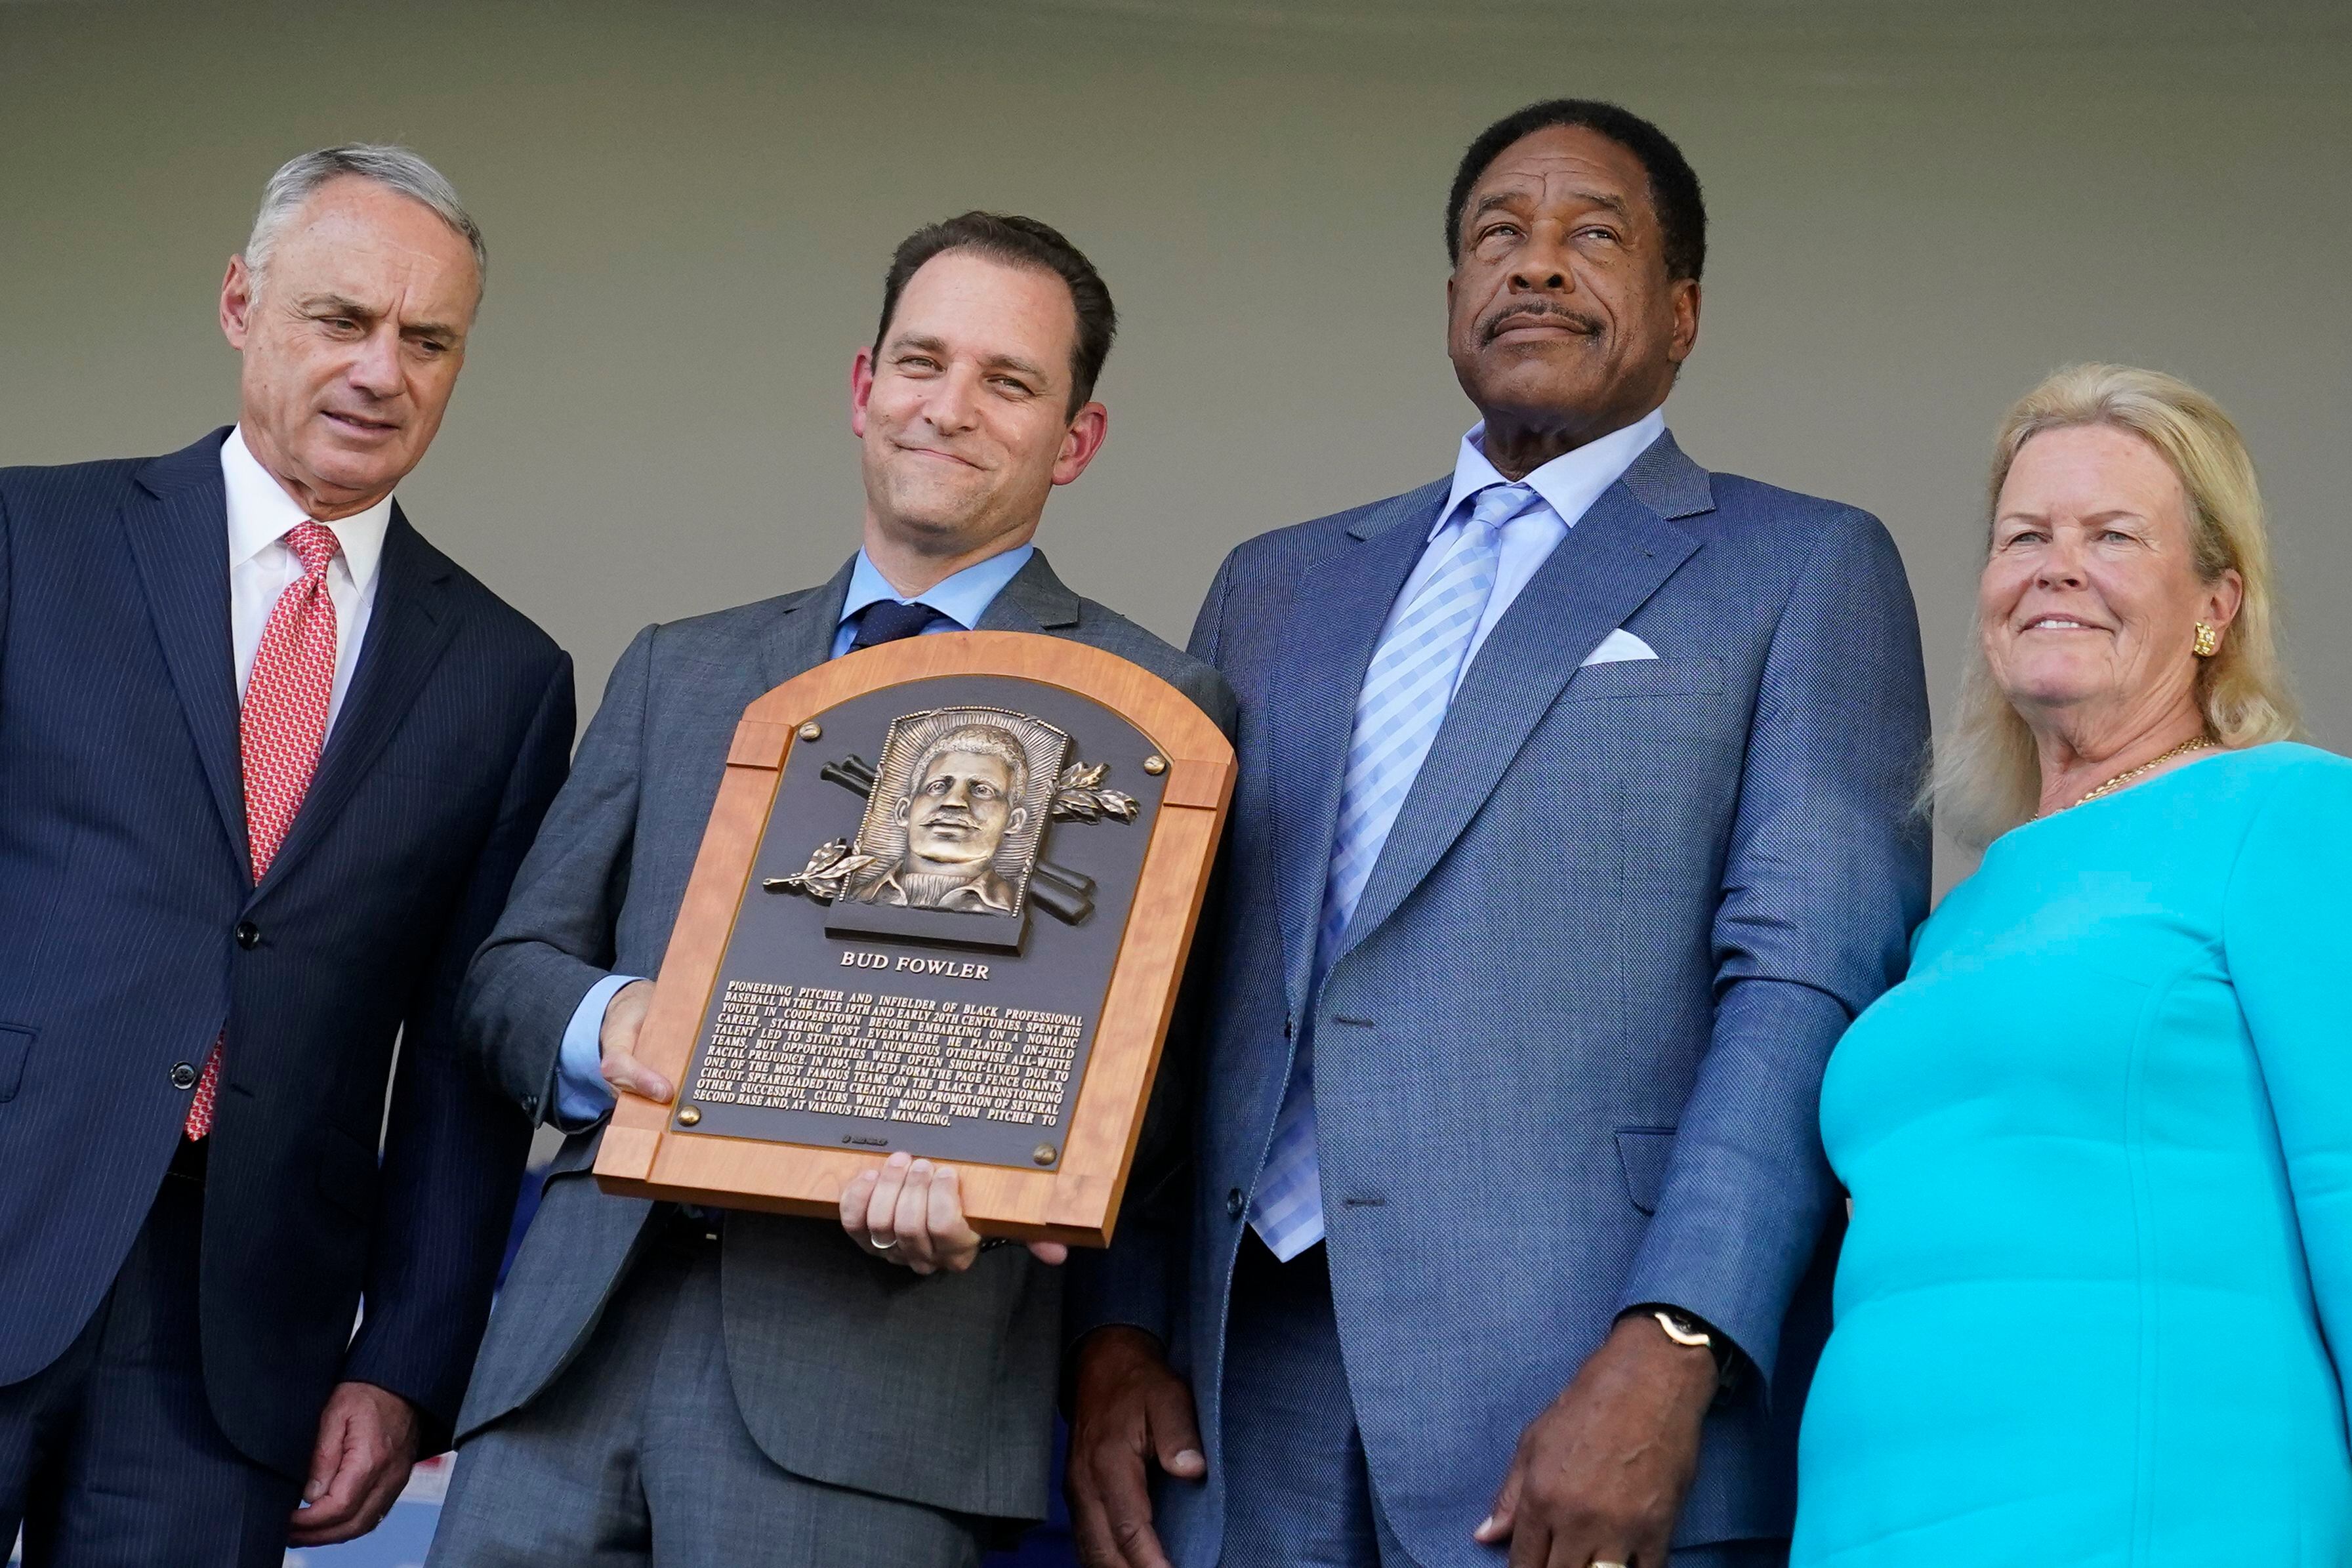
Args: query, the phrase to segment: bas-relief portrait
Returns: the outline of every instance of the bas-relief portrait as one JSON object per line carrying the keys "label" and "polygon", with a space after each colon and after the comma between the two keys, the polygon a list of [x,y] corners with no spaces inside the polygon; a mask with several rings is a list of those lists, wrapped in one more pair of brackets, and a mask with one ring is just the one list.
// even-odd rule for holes
{"label": "bas-relief portrait", "polygon": [[1002,710],[961,707],[908,715],[893,722],[853,852],[870,862],[848,880],[842,896],[845,901],[1009,917],[1019,913],[1069,744],[1067,734],[1043,721]]}
{"label": "bas-relief portrait", "polygon": [[[1105,784],[1109,764],[1069,761],[1074,745],[1068,733],[1042,719],[997,707],[959,706],[901,715],[891,721],[877,767],[853,753],[825,763],[820,774],[866,799],[856,836],[820,844],[800,872],[761,879],[765,891],[807,897],[840,910],[850,905],[942,913],[1020,920],[1032,901],[1066,924],[1082,923],[1093,911],[1093,879],[1051,863],[1042,852],[1050,822],[1137,822],[1141,805],[1134,795]],[[887,925],[873,934],[908,935],[903,929]],[[923,940],[953,940],[928,928]]]}

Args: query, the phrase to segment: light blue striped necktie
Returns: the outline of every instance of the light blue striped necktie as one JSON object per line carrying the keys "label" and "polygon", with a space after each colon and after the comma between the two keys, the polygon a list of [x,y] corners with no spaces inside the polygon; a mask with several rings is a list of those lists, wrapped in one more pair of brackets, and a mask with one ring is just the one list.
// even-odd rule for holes
{"label": "light blue striped necktie", "polygon": [[[1503,528],[1539,499],[1526,484],[1492,485],[1472,498],[1469,518],[1441,563],[1384,637],[1372,658],[1359,696],[1309,992],[1311,1005],[1404,801],[1442,725],[1463,670],[1465,658],[1495,587]],[[1312,1027],[1303,1033],[1254,1205],[1252,1223],[1275,1256],[1287,1262],[1325,1237],[1312,1084]]]}

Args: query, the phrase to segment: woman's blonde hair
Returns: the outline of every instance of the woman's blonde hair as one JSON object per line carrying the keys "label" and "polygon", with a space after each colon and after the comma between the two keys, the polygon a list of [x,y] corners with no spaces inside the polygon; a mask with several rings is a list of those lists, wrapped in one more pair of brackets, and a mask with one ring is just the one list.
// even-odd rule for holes
{"label": "woman's blonde hair", "polygon": [[[2297,717],[2276,647],[2276,588],[2263,505],[2252,461],[2233,422],[2212,399],[2177,378],[2154,371],[2110,364],[2084,364],[2056,371],[2009,409],[1997,438],[1989,489],[1988,531],[2005,481],[2022,447],[2036,435],[2060,428],[2104,425],[2138,436],[2168,461],[2187,493],[2197,573],[2209,583],[2233,568],[2243,581],[2243,602],[2216,656],[2200,661],[2198,693],[2211,737],[2223,747],[2241,748],[2291,737]],[[1972,624],[1958,711],[1937,753],[1927,789],[1944,829],[1962,844],[1979,847],[2034,815],[2041,779],[2034,740],[2024,721],[1995,684],[1982,652],[1981,628]]]}

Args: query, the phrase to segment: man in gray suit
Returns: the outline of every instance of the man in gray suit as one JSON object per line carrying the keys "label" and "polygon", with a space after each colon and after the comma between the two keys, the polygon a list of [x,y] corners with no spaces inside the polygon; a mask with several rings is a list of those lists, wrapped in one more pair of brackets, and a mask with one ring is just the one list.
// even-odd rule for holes
{"label": "man in gray suit", "polygon": [[1927,717],[1914,608],[1892,541],[1864,512],[1700,468],[1666,432],[1664,406],[1696,338],[1706,220],[1697,179],[1668,137],[1622,108],[1568,100],[1533,106],[1490,127],[1464,156],[1446,206],[1450,357],[1481,417],[1434,484],[1246,542],[1228,558],[1199,617],[1192,648],[1233,680],[1242,711],[1223,912],[1204,931],[1210,1023],[1196,1056],[1191,1174],[1130,1195],[1114,1248],[1074,1266],[1073,1518],[1092,1563],[1551,1567],[1767,1564],[1786,1557],[1795,1418],[1822,1330],[1838,1197],[1814,1129],[1822,1065],[1847,1021],[1896,976],[1927,894],[1927,847],[1909,808]]}
{"label": "man in gray suit", "polygon": [[1116,324],[1108,292],[1085,257],[1043,223],[974,213],[919,230],[893,257],[877,334],[852,367],[852,423],[862,442],[866,505],[861,551],[824,586],[642,632],[622,658],[503,917],[469,973],[461,1005],[490,1073],[522,1110],[570,1132],[492,1321],[458,1425],[459,1458],[431,1562],[450,1568],[659,1563],[910,1568],[971,1563],[1001,1526],[1044,1514],[1060,1317],[1059,1247],[986,1248],[962,1218],[954,1172],[900,1156],[845,1194],[842,1223],[693,1209],[603,1195],[589,1173],[614,1088],[667,1102],[675,1088],[632,1055],[649,996],[743,708],[762,692],[848,649],[934,631],[981,629],[1065,636],[1123,656],[1171,680],[1229,729],[1234,699],[1215,673],[1060,583],[1030,542],[1053,487],[1077,479],[1104,440],[1107,413],[1090,395]]}

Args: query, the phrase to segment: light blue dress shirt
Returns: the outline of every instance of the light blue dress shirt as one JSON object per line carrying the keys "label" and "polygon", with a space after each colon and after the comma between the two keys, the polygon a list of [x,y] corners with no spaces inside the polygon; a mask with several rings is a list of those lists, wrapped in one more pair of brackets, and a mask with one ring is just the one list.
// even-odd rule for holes
{"label": "light blue dress shirt", "polygon": [[[1502,616],[1584,513],[1666,429],[1664,413],[1659,408],[1633,424],[1549,461],[1523,479],[1545,502],[1517,516],[1503,531],[1495,585],[1461,666],[1465,676],[1480,647]],[[1483,489],[1508,482],[1483,454],[1484,423],[1473,426],[1462,438],[1448,500],[1431,531],[1429,544],[1394,602],[1383,638],[1444,562],[1470,513],[1465,502]]]}
{"label": "light blue dress shirt", "polygon": [[[899,595],[861,549],[856,558],[831,655],[838,658],[855,641],[856,616],[870,605],[886,600],[926,604],[947,618],[927,629],[924,635],[974,628],[996,597],[1035,552],[1034,545],[1024,544],[961,570],[916,596]],[[568,1024],[560,1047],[553,1121],[561,1127],[573,1131],[592,1124],[613,1105],[614,1092],[601,1076],[601,1026],[611,1000],[622,988],[642,977],[614,973],[596,982],[583,998]]]}
{"label": "light blue dress shirt", "polygon": [[923,602],[955,624],[936,624],[923,635],[974,628],[1000,592],[1027,563],[1035,552],[1034,545],[1024,544],[969,566],[912,598],[900,594],[886,580],[861,548],[856,559],[832,652],[836,658],[848,651],[856,637],[855,618],[870,605],[887,600],[903,603]]}

